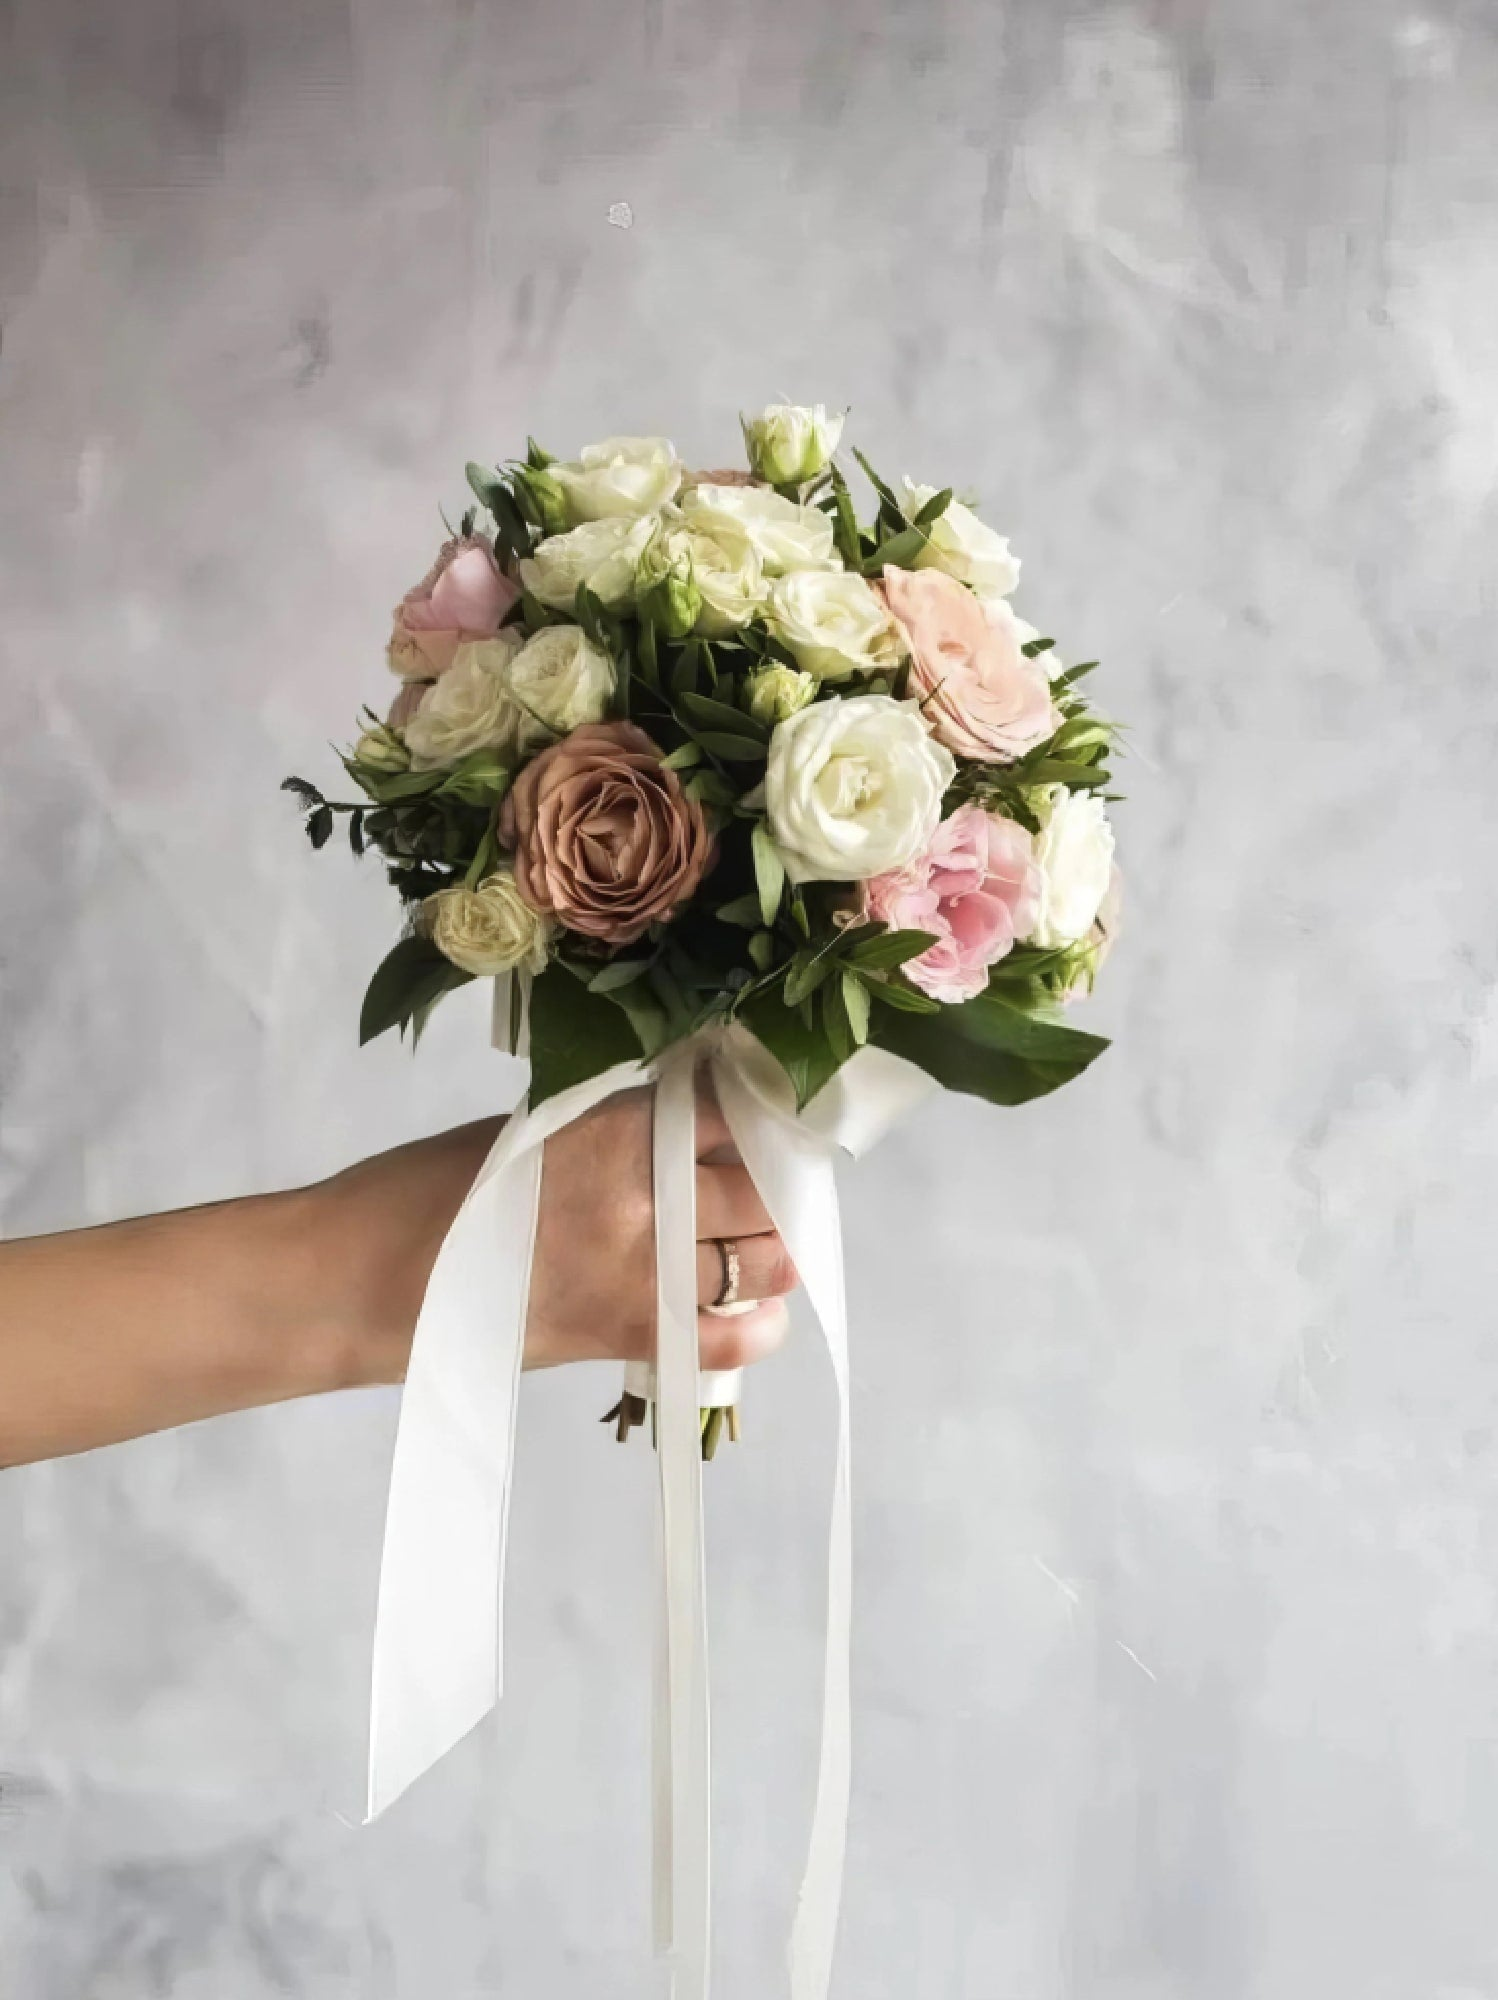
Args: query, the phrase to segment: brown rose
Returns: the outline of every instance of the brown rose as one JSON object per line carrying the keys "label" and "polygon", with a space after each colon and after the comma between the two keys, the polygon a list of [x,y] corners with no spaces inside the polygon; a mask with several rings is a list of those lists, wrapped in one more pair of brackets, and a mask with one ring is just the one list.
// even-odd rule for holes
{"label": "brown rose", "polygon": [[660,750],[638,726],[622,721],[583,725],[538,755],[520,771],[502,809],[501,832],[514,854],[515,881],[527,903],[573,930],[612,945],[628,944],[690,897],[716,859],[715,844],[699,805],[685,795],[675,772],[663,767]]}

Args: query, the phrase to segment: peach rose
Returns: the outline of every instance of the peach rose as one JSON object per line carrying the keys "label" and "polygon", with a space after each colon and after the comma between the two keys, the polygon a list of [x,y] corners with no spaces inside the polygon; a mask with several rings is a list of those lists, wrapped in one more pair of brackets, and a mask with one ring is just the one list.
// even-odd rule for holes
{"label": "peach rose", "polygon": [[685,795],[676,773],[663,767],[661,751],[641,728],[623,720],[581,726],[534,758],[517,776],[501,810],[501,835],[514,852],[515,879],[521,894],[532,907],[575,931],[613,945],[628,944],[690,897],[716,859],[715,844],[699,805]]}
{"label": "peach rose", "polygon": [[1060,726],[1061,717],[1052,700],[1048,678],[1040,661],[1025,658],[1017,620],[1003,599],[981,603],[966,586],[938,568],[908,571],[886,566],[881,594],[909,646],[911,658],[909,694],[919,700],[933,734],[958,756],[985,762],[1011,762],[1046,739]]}
{"label": "peach rose", "polygon": [[501,571],[487,542],[476,538],[453,538],[445,543],[430,571],[396,606],[387,656],[392,671],[407,681],[436,679],[448,669],[460,643],[493,635],[520,596],[519,586]]}

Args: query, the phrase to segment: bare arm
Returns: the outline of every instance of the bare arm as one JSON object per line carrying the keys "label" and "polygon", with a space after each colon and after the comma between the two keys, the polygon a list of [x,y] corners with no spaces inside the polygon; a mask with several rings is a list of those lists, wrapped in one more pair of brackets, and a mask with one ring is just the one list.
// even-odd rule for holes
{"label": "bare arm", "polygon": [[[57,1456],[225,1412],[340,1388],[402,1379],[428,1273],[447,1228],[499,1127],[488,1119],[395,1149],[306,1188],[0,1245],[0,1466]],[[649,1353],[653,1329],[648,1107],[641,1092],[615,1099],[547,1145],[526,1366]],[[699,1108],[699,1297],[714,1298],[720,1266],[711,1238],[730,1235],[742,1243],[745,1293],[767,1301],[759,1311],[733,1320],[702,1319],[704,1364],[732,1368],[777,1344],[793,1272],[743,1169],[736,1165],[714,1106]]]}

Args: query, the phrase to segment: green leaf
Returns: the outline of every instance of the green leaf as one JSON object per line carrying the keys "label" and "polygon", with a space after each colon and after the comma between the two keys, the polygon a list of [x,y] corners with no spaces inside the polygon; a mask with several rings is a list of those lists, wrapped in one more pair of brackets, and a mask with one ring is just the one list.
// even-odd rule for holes
{"label": "green leaf", "polygon": [[829,976],[836,967],[836,960],[830,946],[824,945],[814,951],[802,950],[792,959],[785,983],[784,1002],[787,1007],[794,1008],[811,995]]}
{"label": "green leaf", "polygon": [[622,1003],[630,988],[621,989],[618,999],[592,993],[566,966],[555,961],[533,981],[530,1006],[531,1078],[529,1101],[533,1108],[561,1090],[585,1081],[622,1062],[640,1059],[644,1047]]}
{"label": "green leaf", "polygon": [[1054,639],[1047,637],[1040,637],[1023,644],[1021,650],[1024,657],[1033,659],[1054,647],[1055,643]]}
{"label": "green leaf", "polygon": [[492,818],[486,827],[478,848],[466,873],[464,886],[471,890],[475,888],[491,870],[497,855],[498,843],[496,828]]}
{"label": "green leaf", "polygon": [[443,770],[413,771],[378,773],[350,762],[346,766],[350,774],[366,793],[381,804],[390,804],[431,794],[441,786],[448,774]]}
{"label": "green leaf", "polygon": [[735,762],[765,762],[768,752],[768,745],[762,740],[745,735],[714,731],[698,731],[696,740],[712,755],[724,761]]}
{"label": "green leaf", "polygon": [[846,566],[856,572],[862,568],[862,549],[856,516],[848,487],[842,474],[835,464],[830,467],[833,495],[835,538],[841,558]]}
{"label": "green leaf", "polygon": [[1025,766],[1025,781],[1029,783],[1059,783],[1077,788],[1086,789],[1111,780],[1111,772],[1101,766],[1077,761],[1046,757]]}
{"label": "green leaf", "polygon": [[699,745],[689,740],[670,753],[661,760],[664,768],[679,771],[689,769],[701,762],[703,753]]}
{"label": "green leaf", "polygon": [[351,850],[356,857],[362,857],[365,850],[364,830],[363,826],[364,814],[360,809],[350,813],[348,824],[348,837]]}
{"label": "green leaf", "polygon": [[306,832],[314,849],[319,850],[326,844],[333,830],[334,818],[332,809],[325,804],[312,811],[306,822]]}
{"label": "green leaf", "polygon": [[855,1044],[854,1038],[844,1003],[841,980],[823,985],[821,1008],[824,1027],[831,1050],[840,1064],[852,1054]]}
{"label": "green leaf", "polygon": [[953,498],[953,489],[947,488],[934,493],[921,507],[912,520],[912,526],[919,529],[927,529],[945,513]]}
{"label": "green leaf", "polygon": [[1052,683],[1053,689],[1069,689],[1078,681],[1097,669],[1099,661],[1087,661],[1073,666],[1056,677]]}
{"label": "green leaf", "polygon": [[767,930],[757,930],[748,940],[748,950],[751,961],[759,972],[764,973],[770,969],[774,959],[774,939],[772,933]]}
{"label": "green leaf", "polygon": [[539,446],[533,437],[527,436],[527,463],[532,469],[541,470],[554,462],[555,455],[549,453]]}
{"label": "green leaf", "polygon": [[602,650],[611,651],[605,622],[607,615],[605,607],[596,594],[584,584],[578,586],[575,596],[575,610],[577,622],[582,628],[587,638]]}
{"label": "green leaf", "polygon": [[681,648],[671,675],[671,691],[673,696],[679,698],[695,691],[698,684],[701,643],[694,639]]}
{"label": "green leaf", "polygon": [[637,647],[637,655],[641,678],[649,689],[659,692],[660,678],[655,628],[646,620],[639,628]]}
{"label": "green leaf", "polygon": [[884,929],[877,935],[855,943],[843,955],[848,965],[864,971],[885,971],[895,969],[928,949],[938,941],[934,934],[914,929]]}
{"label": "green leaf", "polygon": [[798,1108],[803,1108],[835,1073],[840,1063],[824,1031],[784,1004],[777,993],[770,991],[755,995],[740,1011],[744,1022],[782,1066],[793,1085]]}
{"label": "green leaf", "polygon": [[853,455],[883,503],[897,515],[903,517],[903,508],[892,490],[875,471],[865,456],[857,448],[853,448]]}
{"label": "green leaf", "polygon": [[364,996],[360,1015],[359,1034],[361,1046],[393,1027],[404,1026],[419,1010],[428,1009],[442,994],[468,982],[473,977],[450,963],[429,939],[412,934],[400,940],[376,969]]}
{"label": "green leaf", "polygon": [[870,979],[866,987],[867,994],[897,1011],[919,1014],[933,1014],[941,1012],[941,1003],[908,983],[889,979]]}
{"label": "green leaf", "polygon": [[705,805],[725,813],[734,808],[737,796],[731,784],[716,770],[705,766],[695,771],[684,787],[687,796]]}
{"label": "green leaf", "polygon": [[841,987],[843,1004],[855,1043],[861,1045],[868,1040],[870,1029],[870,1003],[868,989],[856,973],[845,969],[842,974]]}
{"label": "green leaf", "polygon": [[863,562],[863,573],[869,576],[878,575],[886,566],[910,569],[930,539],[920,527],[909,526],[881,543]]}
{"label": "green leaf", "polygon": [[589,979],[588,986],[590,991],[596,994],[610,993],[627,985],[644,975],[649,969],[649,960],[620,958],[606,964]]}
{"label": "green leaf", "polygon": [[758,894],[746,894],[718,908],[715,913],[720,921],[742,928],[757,928],[761,921],[761,906]]}
{"label": "green leaf", "polygon": [[720,700],[691,692],[685,692],[677,698],[676,706],[695,729],[703,729],[745,736],[767,743],[771,732],[768,724],[762,723],[744,711]]}
{"label": "green leaf", "polygon": [[917,1064],[944,1086],[1006,1105],[1022,1103],[1055,1090],[1085,1070],[1109,1046],[1105,1039],[1020,1009],[992,990],[962,1005],[942,1007],[934,1016],[892,1011],[880,1014],[873,1033],[876,1043]]}
{"label": "green leaf", "polygon": [[469,754],[442,779],[435,795],[441,797],[453,797],[473,806],[492,806],[498,803],[508,788],[511,777],[510,769],[491,751],[483,750]]}
{"label": "green leaf", "polygon": [[786,878],[784,862],[764,822],[756,822],[753,827],[751,841],[762,922],[766,928],[772,927],[780,905]]}
{"label": "green leaf", "polygon": [[310,808],[318,806],[325,802],[322,792],[308,781],[292,775],[281,782],[280,789],[295,795],[303,807]]}

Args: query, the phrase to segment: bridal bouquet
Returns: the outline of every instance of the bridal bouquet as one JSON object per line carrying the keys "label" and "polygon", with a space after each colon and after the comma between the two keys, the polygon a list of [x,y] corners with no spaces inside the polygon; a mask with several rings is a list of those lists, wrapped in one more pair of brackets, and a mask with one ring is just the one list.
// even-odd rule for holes
{"label": "bridal bouquet", "polygon": [[[1012,606],[1021,567],[1006,542],[948,487],[887,482],[854,450],[870,496],[860,504],[837,457],[843,418],[780,404],[742,422],[747,469],[690,471],[664,437],[611,437],[563,461],[530,442],[524,459],[466,468],[474,502],[395,611],[387,658],[400,690],[342,759],[358,798],[339,801],[292,777],[314,847],[343,819],[354,854],[377,851],[401,904],[402,934],[369,981],[360,1036],[420,1029],[441,997],[475,978],[496,977],[498,1040],[530,1053],[530,1090],[443,1248],[417,1334],[397,1457],[377,1648],[399,1707],[370,1796],[375,1811],[485,1707],[481,1656],[467,1703],[429,1700],[455,1649],[485,1655],[480,1602],[501,1559],[508,1465],[451,1469],[475,1445],[453,1426],[458,1401],[510,1425],[530,1249],[524,1231],[546,1133],[631,1079],[657,1082],[658,1361],[619,1406],[622,1433],[660,1397],[676,1837],[662,1840],[679,1949],[705,1964],[705,1929],[681,1940],[705,1894],[682,1818],[705,1840],[705,1739],[691,1736],[706,1684],[692,1599],[701,1499],[685,1440],[710,1456],[723,1408],[698,1383],[690,1245],[690,1067],[710,1059],[728,1120],[825,1327],[843,1395],[832,1573],[834,1623],[846,1627],[846,1354],[829,1148],[881,1123],[912,1075],[1012,1106],[1067,1083],[1107,1046],[1068,1019],[1067,1003],[1091,989],[1114,933],[1118,893],[1108,809],[1112,728],[1081,691],[1094,662],[1070,665]],[[798,1994],[824,1991],[841,1855],[841,1695],[830,1667],[822,1785],[793,1963]],[[485,1527],[469,1573],[434,1612],[433,1549],[472,1541],[475,1508]],[[507,1330],[502,1362],[472,1320],[480,1268]]]}

